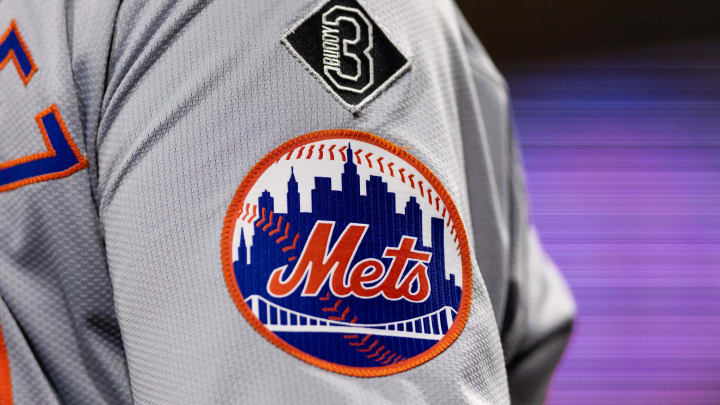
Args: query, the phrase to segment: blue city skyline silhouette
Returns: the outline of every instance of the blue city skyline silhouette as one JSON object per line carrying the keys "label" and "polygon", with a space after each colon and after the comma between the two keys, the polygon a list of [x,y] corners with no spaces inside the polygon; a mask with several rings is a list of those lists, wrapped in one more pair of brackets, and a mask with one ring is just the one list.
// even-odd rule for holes
{"label": "blue city skyline silhouette", "polygon": [[[318,220],[335,222],[330,242],[331,248],[349,223],[367,224],[368,228],[349,267],[366,258],[374,258],[382,261],[387,269],[391,259],[381,258],[385,248],[397,246],[403,235],[418,238],[414,249],[432,253],[427,271],[431,292],[424,302],[416,303],[401,299],[392,301],[380,296],[370,299],[359,298],[353,295],[343,298],[338,312],[350,307],[349,318],[357,316],[357,322],[362,324],[383,323],[408,319],[425,315],[446,306],[458,309],[462,293],[461,287],[457,286],[452,272],[446,279],[445,259],[444,218],[430,217],[431,243],[426,247],[423,238],[423,211],[415,197],[410,197],[401,213],[396,213],[396,196],[380,176],[371,175],[366,182],[366,194],[361,195],[360,178],[353,158],[352,145],[349,145],[342,173],[340,190],[332,190],[330,177],[316,176],[311,194],[311,212],[300,211],[300,195],[293,168],[290,169],[286,195],[287,213],[275,212],[274,207],[276,197],[266,190],[257,198],[258,213],[265,209],[267,217],[272,210],[274,218],[283,217],[282,230],[289,223],[289,240],[299,233],[296,249],[284,252],[280,249],[290,243],[279,244],[275,242],[281,234],[268,235],[276,223],[263,232],[263,226],[253,228],[252,245],[248,248],[245,233],[241,230],[234,271],[238,286],[244,297],[259,295],[283,307],[309,315],[325,318],[329,315],[341,315],[322,310],[332,306],[337,300],[330,291],[329,282],[324,285],[317,297],[300,297],[302,285],[286,298],[272,297],[265,288],[271,272],[280,266],[289,265],[284,274],[289,274],[298,260],[287,262],[293,256],[299,257],[312,228]],[[330,343],[341,337],[328,333],[279,333],[281,337],[294,345],[313,347],[333,358],[334,352],[329,349],[317,349],[318,336],[312,337],[307,335],[329,335],[319,338]],[[431,342],[420,339],[398,338],[384,338],[402,346],[406,357],[424,351]],[[445,331],[451,327],[443,320],[438,327]],[[406,266],[404,275],[416,262],[411,260]],[[326,296],[329,291],[331,299],[323,302],[317,298]],[[366,359],[357,358],[357,365],[363,365]]]}
{"label": "blue city skyline silhouette", "polygon": [[[288,264],[287,258],[299,255],[316,221],[321,220],[335,222],[331,243],[332,246],[349,223],[363,223],[369,226],[351,265],[365,258],[379,258],[387,267],[391,261],[382,257],[383,250],[389,246],[397,246],[403,234],[417,238],[415,249],[433,253],[428,267],[428,275],[431,287],[430,302],[439,295],[458,298],[442,304],[458,308],[461,289],[455,285],[454,274],[449,273],[446,280],[444,245],[444,219],[431,216],[431,246],[425,246],[423,238],[423,211],[414,196],[407,201],[403,213],[396,213],[396,193],[388,191],[387,183],[383,181],[381,176],[370,176],[366,183],[366,192],[363,196],[360,191],[360,180],[351,145],[348,146],[339,190],[332,190],[330,177],[314,176],[314,187],[311,191],[311,212],[300,211],[300,196],[298,184],[294,174],[294,168],[290,169],[286,195],[287,213],[274,211],[275,197],[265,189],[258,198],[258,211],[273,212],[274,218],[283,217],[283,228],[288,222],[290,239],[297,233],[299,237],[296,249],[283,253],[276,241],[279,235],[270,236],[257,227],[252,238],[252,245],[248,248],[244,231],[241,232],[237,255],[238,259],[234,263],[237,280],[251,278],[259,282],[240,286],[244,296],[259,294],[279,304],[281,300],[266,293],[265,286],[270,273],[278,267]],[[435,311],[439,306],[431,306],[427,312]],[[291,261],[288,273],[294,265]],[[411,268],[414,262],[405,267]],[[326,287],[320,292],[324,295]]]}

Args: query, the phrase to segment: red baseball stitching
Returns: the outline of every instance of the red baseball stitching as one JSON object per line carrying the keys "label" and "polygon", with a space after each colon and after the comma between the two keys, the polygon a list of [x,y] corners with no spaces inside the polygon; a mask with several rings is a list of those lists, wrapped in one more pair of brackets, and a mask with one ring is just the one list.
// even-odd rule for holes
{"label": "red baseball stitching", "polygon": [[[276,227],[269,232],[266,231],[272,226],[274,213],[272,209],[267,216],[264,206],[261,211],[261,218],[255,223],[255,227],[265,232],[270,236],[279,232],[283,218],[282,216],[278,216]],[[332,315],[327,316],[329,320],[340,321],[345,321],[351,310],[347,305],[340,316]],[[367,340],[370,335],[366,335],[364,339],[359,342],[348,342],[349,345],[358,347],[357,351],[364,352],[371,350],[372,346],[366,350],[361,348]],[[337,312],[343,299],[337,299],[332,307],[322,307],[321,312]],[[294,238],[292,245],[280,249],[285,252],[296,248],[297,241],[300,235],[298,232]],[[276,244],[287,238],[290,225],[289,221],[286,221],[285,234],[276,240]],[[327,292],[325,296],[317,298],[321,301],[329,301],[331,292]],[[402,357],[387,349],[385,355],[392,353],[393,356],[397,355],[395,363]],[[250,204],[248,202],[243,209],[246,211],[244,217],[248,216]],[[342,335],[346,339],[356,339],[359,335]],[[287,259],[288,263],[296,260],[298,256],[292,256]],[[357,323],[357,316],[354,316],[350,323]],[[261,228],[258,227],[267,219],[267,223]],[[252,204],[253,212],[256,212],[256,206]],[[374,339],[373,346],[377,344],[378,340]],[[239,212],[242,213],[243,207]],[[377,358],[375,361],[381,361]]]}
{"label": "red baseball stitching", "polygon": [[349,343],[349,345],[354,346],[359,346],[364,345],[371,336],[372,335],[366,334],[361,341],[357,342],[353,342]]}
{"label": "red baseball stitching", "polygon": [[[337,144],[329,144],[327,148],[325,143],[320,143],[316,149],[314,144],[309,146],[305,159],[312,159],[317,149],[317,155],[315,159],[320,160],[324,159],[326,150],[330,161],[335,159],[335,152],[339,153],[344,163],[347,161],[345,151],[348,145],[343,145],[336,150]],[[386,166],[392,178],[396,177],[393,168],[395,162],[383,164],[384,156],[374,158],[377,165],[373,165],[373,153],[369,152],[363,153],[363,149],[359,149],[354,152],[356,164],[363,165],[363,161],[362,157],[364,156],[367,166],[372,169],[377,168],[381,173],[385,173]],[[411,173],[407,176],[405,176],[407,168],[402,166],[398,171],[402,183],[406,183],[406,179],[410,182],[410,187],[414,190],[419,190],[420,197],[425,198],[426,192],[428,203],[432,208],[433,202],[432,194],[434,190],[426,186],[424,182],[419,180],[415,183],[415,174]],[[451,235],[454,234],[456,225],[448,215],[447,209],[441,201],[438,195],[434,201],[434,207],[438,214],[445,220],[447,216],[447,228],[451,228]],[[292,150],[285,155],[285,160],[291,160],[296,149],[298,152],[293,159],[301,159],[306,146],[304,145]]]}
{"label": "red baseball stitching", "polygon": [[377,345],[378,341],[376,338],[372,343],[371,345],[366,348],[362,349],[357,349],[357,351],[362,353],[367,352],[368,352],[374,348]]}
{"label": "red baseball stitching", "polygon": [[339,150],[339,152],[342,158],[343,162],[346,162],[346,156],[344,152],[347,147],[347,146],[343,145]]}
{"label": "red baseball stitching", "polygon": [[333,312],[337,311],[338,307],[342,301],[342,299],[337,299],[333,307],[326,307],[322,308],[322,311],[325,312]]}
{"label": "red baseball stitching", "polygon": [[[351,310],[349,306],[346,306],[340,316],[332,315],[328,316],[328,320],[341,321],[345,321]],[[360,342],[348,342],[349,346],[357,347],[357,352],[366,352],[371,349],[362,349],[362,347],[369,338],[370,335],[366,335]],[[322,307],[321,312],[338,312],[340,304],[342,303],[342,299],[337,299],[332,307]],[[317,298],[321,301],[328,301],[332,295],[328,291],[325,296]],[[358,338],[358,335],[343,335],[343,338],[350,340]],[[350,323],[356,323],[358,318],[354,316]],[[388,349],[386,353],[396,355],[397,354]],[[375,339],[372,345],[378,344],[379,340]],[[400,359],[399,354],[396,359]]]}
{"label": "red baseball stitching", "polygon": [[282,216],[279,216],[277,224],[277,226],[275,229],[268,233],[269,236],[271,236],[279,232],[282,224],[283,218]]}
{"label": "red baseball stitching", "polygon": [[[383,345],[381,345],[373,354],[365,356],[368,358],[373,358],[380,354],[380,352],[386,347]],[[376,341],[377,343],[377,340]]]}
{"label": "red baseball stitching", "polygon": [[[277,217],[277,224],[274,229],[272,227],[274,219],[274,211],[271,210],[268,215],[264,207],[261,210],[261,218],[253,225],[260,230],[264,232],[269,236],[272,236],[280,232],[284,218],[283,216],[279,215]],[[257,205],[247,203],[244,207],[239,210],[238,218],[243,222],[252,223],[257,215]],[[284,234],[275,240],[276,244],[279,244],[288,238],[291,225],[289,221],[285,221],[285,225]],[[296,249],[300,234],[296,233],[291,244],[286,246],[281,249],[283,252],[287,252]],[[286,259],[289,262],[296,260],[298,256],[292,256]],[[267,219],[267,223],[260,229],[260,227]],[[249,218],[248,216],[252,211],[252,214]]]}
{"label": "red baseball stitching", "polygon": [[285,231],[283,235],[277,239],[276,240],[276,244],[278,244],[282,242],[284,240],[288,238],[288,234],[290,226],[289,220],[287,223],[286,221]]}
{"label": "red baseball stitching", "polygon": [[347,306],[341,315],[342,316],[328,316],[328,319],[333,320],[340,321],[344,321],[350,310],[349,306],[348,308]]}
{"label": "red baseball stitching", "polygon": [[[221,245],[222,249],[223,275],[232,299],[244,317],[260,334],[283,350],[304,361],[322,368],[344,374],[362,377],[372,377],[393,374],[415,367],[433,358],[449,347],[462,331],[467,321],[471,299],[472,285],[471,273],[468,269],[472,268],[466,234],[460,217],[446,189],[430,170],[414,157],[406,153],[404,149],[371,133],[344,129],[317,131],[300,136],[284,143],[268,154],[254,166],[238,188],[224,221]],[[463,296],[457,318],[448,332],[439,342],[423,353],[409,359],[402,356],[390,357],[393,364],[377,368],[369,368],[348,366],[327,361],[304,352],[284,342],[261,324],[258,318],[254,317],[243,297],[242,293],[234,282],[232,260],[232,243],[233,227],[241,217],[244,200],[253,185],[266,168],[284,156],[289,161],[298,145],[305,145],[313,140],[332,142],[346,138],[369,142],[399,156],[413,170],[417,170],[431,183],[436,192],[448,205],[442,216],[448,216],[448,225],[458,223],[459,227],[456,231],[462,244],[460,248],[463,268]],[[253,212],[250,222],[257,218],[256,206],[245,207],[247,212]],[[348,342],[359,346],[366,343],[371,335],[367,335],[364,340],[357,342]],[[340,154],[344,162],[347,156]],[[387,357],[382,363],[391,361]]]}
{"label": "red baseball stitching", "polygon": [[[384,365],[397,363],[405,358],[381,345],[375,353],[365,356]],[[380,341],[375,338],[369,347],[363,347],[371,335],[366,335],[358,342],[347,342],[351,346],[356,347],[358,352],[365,353],[370,352]],[[261,219],[254,225],[259,228],[267,219],[268,223],[261,228],[264,232],[272,226],[274,212],[270,211],[268,219],[264,207],[261,211]],[[352,310],[347,305],[340,316],[332,315],[328,316],[328,320],[344,321]],[[337,299],[332,307],[321,307],[322,312],[337,312],[343,299]],[[254,213],[248,222],[255,218],[256,206],[246,202],[245,208],[246,212],[242,217],[242,221],[248,216],[251,205]],[[282,248],[283,253],[295,249],[300,235],[296,233],[292,244]],[[279,215],[276,227],[269,232],[268,237],[280,232],[283,217]],[[288,238],[290,223],[286,220],[285,233],[275,241],[279,243]],[[353,154],[358,165],[362,165],[362,149],[358,149]],[[373,168],[371,157],[374,155],[371,151],[364,155],[368,168]],[[315,148],[315,143],[307,148],[306,160],[312,158]],[[421,197],[425,198],[424,182],[420,179],[417,183]],[[318,159],[322,160],[324,156],[325,143],[318,146]],[[376,158],[377,167],[384,174],[383,156]],[[335,144],[331,144],[327,149],[330,160],[334,160],[334,154]],[[415,189],[415,174],[411,173],[407,177],[411,188]],[[300,146],[294,159],[302,159],[305,146]],[[428,187],[427,194],[429,204],[433,206],[432,189]],[[405,184],[405,167],[401,167],[398,171],[401,177],[401,181]],[[343,146],[337,150],[346,162],[345,152],[348,146]],[[396,162],[389,162],[387,166],[391,176],[394,177],[393,167]],[[440,213],[440,198],[436,196],[435,201],[436,212]],[[342,335],[346,340],[358,339],[359,335]],[[331,298],[329,292],[323,297],[319,297],[319,301],[327,301]],[[291,150],[286,156],[284,160],[291,160],[295,150]],[[288,263],[297,259],[296,255],[288,258]],[[443,204],[442,217],[444,218],[447,212]],[[454,223],[450,234],[455,234]],[[353,317],[352,323],[357,322],[357,317]],[[454,241],[458,241],[457,233]],[[451,221],[448,217],[448,227]],[[460,247],[458,243],[457,247],[459,252]],[[384,349],[383,355],[379,353]]]}
{"label": "red baseball stitching", "polygon": [[[384,365],[399,362],[403,357],[386,349],[382,356],[374,360]],[[357,346],[359,352],[367,352],[380,342],[376,338],[368,348],[361,349],[369,338],[370,334],[365,336],[360,342],[348,342],[352,346]],[[417,183],[421,197],[425,197],[426,190],[429,204],[433,207],[432,188],[425,189],[423,180],[419,180]],[[384,168],[386,165],[391,175],[394,178],[393,162],[383,165],[384,156],[374,159],[377,163],[377,168],[381,173],[385,173]],[[341,316],[328,316],[328,320],[344,321],[350,312],[349,306],[343,311]],[[440,209],[440,197],[435,197],[435,209],[444,219],[447,211],[443,204],[442,213]],[[338,299],[332,307],[324,307],[320,309],[324,312],[337,312],[342,299]],[[336,144],[330,144],[327,149],[329,159],[334,161]],[[317,148],[318,154],[317,159],[322,160],[325,156],[324,152],[326,144],[322,143]],[[356,164],[362,165],[362,149],[358,149],[354,152]],[[373,168],[372,160],[373,152],[368,152],[364,155],[368,168]],[[407,176],[411,189],[416,189],[415,174],[411,173]],[[311,144],[305,157],[306,160],[312,158],[315,150],[315,144]],[[406,167],[402,167],[398,170],[402,183],[406,182]],[[341,155],[344,163],[347,161],[345,151],[348,147],[344,145],[337,150]],[[283,248],[283,253],[294,248],[300,234],[296,234],[292,245]],[[297,148],[298,152],[294,157],[301,160],[305,146]],[[284,235],[277,240],[279,242],[287,238],[290,224],[287,223]],[[295,149],[286,154],[285,160],[292,160]],[[345,340],[357,339],[359,335],[344,335]],[[279,232],[281,216],[277,226],[269,235]],[[329,291],[326,296],[317,298],[322,301],[326,301],[330,299]],[[385,346],[381,346],[377,353],[366,357],[370,358],[377,356]],[[451,229],[451,236],[456,232],[454,223]],[[297,256],[293,256],[287,261],[294,261]],[[449,217],[446,225],[450,226],[451,221]],[[270,223],[261,229],[268,229]],[[272,210],[269,217],[272,223]],[[458,241],[456,233],[454,241]],[[263,217],[260,222],[264,221],[264,208]],[[461,247],[457,244],[458,252]],[[353,322],[357,320],[355,316]]]}
{"label": "red baseball stitching", "polygon": [[379,362],[383,361],[388,354],[391,353],[389,350],[385,350],[381,356],[374,360],[377,362]]}

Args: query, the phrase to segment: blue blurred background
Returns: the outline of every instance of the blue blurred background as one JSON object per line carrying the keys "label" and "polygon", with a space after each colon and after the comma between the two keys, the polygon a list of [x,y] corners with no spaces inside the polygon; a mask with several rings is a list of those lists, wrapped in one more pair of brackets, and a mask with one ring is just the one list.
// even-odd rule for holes
{"label": "blue blurred background", "polygon": [[517,133],[524,157],[533,218],[545,247],[567,278],[578,304],[578,318],[571,342],[552,383],[547,404],[720,404],[720,11],[716,2],[575,1],[579,4],[512,2],[497,3],[459,2],[474,28],[508,80],[513,100]]}

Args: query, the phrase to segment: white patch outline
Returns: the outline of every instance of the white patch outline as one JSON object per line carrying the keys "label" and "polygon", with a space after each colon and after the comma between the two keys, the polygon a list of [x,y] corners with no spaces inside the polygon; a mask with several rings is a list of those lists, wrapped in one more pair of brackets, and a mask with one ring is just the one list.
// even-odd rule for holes
{"label": "white patch outline", "polygon": [[[405,73],[410,70],[414,59],[413,55],[407,57],[395,43],[391,42],[406,60],[406,63],[396,72],[392,75],[380,86],[367,96],[357,105],[353,105],[346,102],[301,55],[295,49],[286,38],[296,31],[298,27],[314,14],[324,7],[330,0],[322,0],[311,12],[300,18],[292,25],[290,29],[283,34],[281,38],[281,42],[295,58],[304,66],[306,70],[320,82],[321,86],[337,100],[345,109],[354,114],[360,113],[363,108],[391,85]],[[382,30],[378,22],[374,21],[377,26]]]}
{"label": "white patch outline", "polygon": [[[352,92],[359,94],[363,94],[366,90],[374,84],[374,61],[370,53],[373,48],[374,37],[372,25],[365,14],[360,9],[337,5],[322,14],[322,19],[323,25],[339,27],[341,21],[347,21],[351,23],[355,26],[356,37],[352,40],[342,39],[343,47],[342,49],[343,55],[355,60],[357,65],[357,74],[353,76],[343,73],[341,67],[325,66],[324,64],[323,69],[324,73],[333,84],[340,89]],[[354,53],[348,52],[348,45],[356,45],[361,39],[361,31],[358,22],[354,19],[347,16],[340,16],[334,21],[327,20],[327,15],[336,10],[341,10],[351,12],[355,12],[364,22],[368,30],[368,47],[362,52],[367,58],[369,65],[369,80],[367,85],[360,89],[340,85],[328,71],[335,71],[339,77],[356,82],[362,77],[362,62],[358,56]]]}

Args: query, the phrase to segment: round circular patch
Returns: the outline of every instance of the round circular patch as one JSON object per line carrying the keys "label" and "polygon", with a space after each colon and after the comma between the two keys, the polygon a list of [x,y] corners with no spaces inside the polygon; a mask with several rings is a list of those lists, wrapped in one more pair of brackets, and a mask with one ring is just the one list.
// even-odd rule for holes
{"label": "round circular patch", "polygon": [[466,233],[456,207],[444,187],[429,169],[403,149],[371,133],[343,129],[319,131],[300,136],[280,145],[255,165],[238,188],[225,218],[221,246],[224,275],[229,292],[243,316],[264,337],[294,356],[316,366],[344,374],[367,377],[392,374],[412,368],[438,355],[456,339],[466,323],[471,301],[471,262]]}

